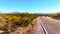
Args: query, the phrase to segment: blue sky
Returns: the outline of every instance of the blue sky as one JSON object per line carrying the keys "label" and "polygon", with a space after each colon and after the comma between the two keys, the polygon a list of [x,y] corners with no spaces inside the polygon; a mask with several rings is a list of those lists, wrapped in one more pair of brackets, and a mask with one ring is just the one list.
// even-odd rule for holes
{"label": "blue sky", "polygon": [[0,12],[4,13],[15,12],[22,12],[35,13],[53,13],[60,12],[60,0],[0,0]]}

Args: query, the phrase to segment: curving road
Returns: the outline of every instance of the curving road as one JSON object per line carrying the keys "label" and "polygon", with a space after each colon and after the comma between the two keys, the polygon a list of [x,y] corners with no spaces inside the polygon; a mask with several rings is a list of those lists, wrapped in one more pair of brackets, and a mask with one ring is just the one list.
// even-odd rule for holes
{"label": "curving road", "polygon": [[60,24],[56,22],[56,21],[51,18],[47,17],[40,17],[40,20],[41,22],[44,26],[48,33],[49,34],[60,34]]}

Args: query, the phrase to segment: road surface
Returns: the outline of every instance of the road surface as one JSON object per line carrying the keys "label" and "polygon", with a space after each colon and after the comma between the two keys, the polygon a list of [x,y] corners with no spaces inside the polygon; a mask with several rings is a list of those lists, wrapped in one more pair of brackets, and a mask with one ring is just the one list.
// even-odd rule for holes
{"label": "road surface", "polygon": [[40,17],[40,20],[43,25],[48,33],[49,34],[60,34],[60,24],[58,23],[56,23],[58,22],[48,17]]}

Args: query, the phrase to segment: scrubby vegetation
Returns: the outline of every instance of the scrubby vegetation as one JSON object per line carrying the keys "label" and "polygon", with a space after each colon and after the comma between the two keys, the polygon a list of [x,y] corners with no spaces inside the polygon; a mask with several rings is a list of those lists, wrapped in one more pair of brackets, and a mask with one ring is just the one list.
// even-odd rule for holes
{"label": "scrubby vegetation", "polygon": [[60,13],[56,13],[52,14],[37,14],[40,16],[48,16],[54,18],[59,18],[60,20]]}
{"label": "scrubby vegetation", "polygon": [[60,18],[60,13],[56,13],[58,14],[48,14],[49,17],[56,18]]}
{"label": "scrubby vegetation", "polygon": [[5,32],[9,31],[7,32],[14,31],[15,28],[20,27],[25,27],[32,23],[32,20],[36,18],[38,15],[25,13],[21,13],[23,14],[0,14],[0,30],[4,30]]}

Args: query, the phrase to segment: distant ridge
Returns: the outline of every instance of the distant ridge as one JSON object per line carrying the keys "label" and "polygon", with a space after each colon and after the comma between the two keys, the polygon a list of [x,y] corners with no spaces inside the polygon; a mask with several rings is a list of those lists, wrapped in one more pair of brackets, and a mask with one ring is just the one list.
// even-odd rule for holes
{"label": "distant ridge", "polygon": [[[31,14],[39,14],[43,15],[48,14],[60,14],[60,12],[56,12],[58,13],[28,13]],[[20,12],[15,12],[3,13],[0,12],[0,14],[23,14]]]}

